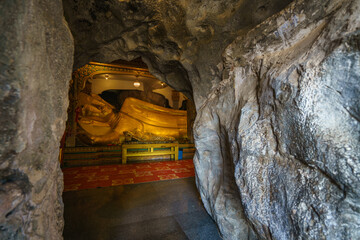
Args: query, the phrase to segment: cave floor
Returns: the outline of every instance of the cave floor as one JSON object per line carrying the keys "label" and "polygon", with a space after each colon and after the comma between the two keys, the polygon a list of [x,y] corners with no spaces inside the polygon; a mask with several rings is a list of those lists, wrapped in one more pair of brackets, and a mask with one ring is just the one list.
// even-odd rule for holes
{"label": "cave floor", "polygon": [[188,239],[193,240],[214,240],[221,239],[218,232],[216,225],[204,209],[195,185],[195,178],[189,178],[119,186],[84,190],[67,192],[63,192],[65,226],[64,231],[64,239],[67,240],[112,240],[116,239],[127,240],[161,240],[165,239],[172,240]]}

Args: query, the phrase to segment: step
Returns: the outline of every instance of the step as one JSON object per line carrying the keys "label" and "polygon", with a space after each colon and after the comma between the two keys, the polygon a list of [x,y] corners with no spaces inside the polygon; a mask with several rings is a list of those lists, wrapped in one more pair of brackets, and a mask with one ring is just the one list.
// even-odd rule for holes
{"label": "step", "polygon": [[183,158],[181,159],[193,159],[194,155],[194,153],[183,153]]}
{"label": "step", "polygon": [[98,158],[94,159],[86,159],[68,160],[64,160],[63,165],[63,167],[71,167],[82,166],[101,165],[117,164],[121,164],[121,158]]}
{"label": "step", "polygon": [[193,153],[197,150],[195,148],[183,148],[183,153]]}

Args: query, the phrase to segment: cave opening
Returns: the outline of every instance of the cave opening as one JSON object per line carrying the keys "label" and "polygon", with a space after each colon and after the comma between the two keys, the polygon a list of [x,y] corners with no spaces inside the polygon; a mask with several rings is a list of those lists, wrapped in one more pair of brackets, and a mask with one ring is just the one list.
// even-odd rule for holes
{"label": "cave opening", "polygon": [[[0,9],[0,91],[1,97],[0,180],[0,239],[62,239],[64,226],[63,177],[58,159],[59,141],[65,129],[68,103],[68,87],[72,72],[93,61],[116,65],[116,59],[132,60],[140,56],[155,77],[193,100],[198,114],[194,125],[196,184],[207,213],[214,219],[223,239],[358,239],[360,235],[360,184],[359,175],[360,97],[359,1],[355,0],[285,0],[156,1],[121,0],[49,0],[35,1],[3,0]],[[93,191],[76,191],[77,202],[73,202],[85,215],[70,216],[72,208],[65,209],[65,221],[73,218],[74,223],[66,226],[76,232],[76,239],[115,239],[123,232],[128,233],[122,239],[130,238],[138,232],[151,239],[177,237],[181,239],[217,236],[217,228],[199,233],[192,230],[205,215],[192,207],[201,204],[199,198],[187,201],[178,200],[191,188],[196,191],[193,183],[184,182],[176,187],[166,186],[166,181],[141,191],[145,184],[131,189],[130,185],[121,185],[116,192],[113,187],[96,189],[103,193],[92,202]],[[99,97],[105,113],[119,113],[124,104],[113,106]],[[101,181],[105,183],[114,171],[119,175],[120,169],[110,167],[98,172],[105,173]],[[116,88],[108,92],[100,91],[105,99],[114,99]],[[153,217],[149,219],[141,218],[145,205]],[[153,204],[149,203],[155,191],[160,199]],[[134,169],[123,169],[122,174],[134,174]],[[165,213],[170,209],[177,215],[168,217]],[[76,122],[76,112],[68,120]],[[97,176],[94,172],[78,176]],[[109,124],[98,124],[104,130]],[[91,89],[92,85],[86,84],[84,89]],[[120,199],[125,195],[129,196],[126,201]],[[118,224],[123,219],[126,225]],[[159,234],[159,229],[168,230]],[[118,184],[122,179],[114,179]],[[94,178],[85,183],[90,184]]]}
{"label": "cave opening", "polygon": [[124,132],[134,140],[143,141],[176,141],[183,144],[193,144],[192,126],[195,119],[196,113],[193,101],[182,93],[175,90],[167,84],[159,80],[150,73],[147,68],[140,66],[147,65],[138,59],[130,62],[118,60],[110,64],[91,62],[74,71],[69,92],[69,101],[68,118],[64,142],[65,141],[67,147],[75,147],[85,145],[93,146],[100,145],[119,145],[125,140]]}
{"label": "cave opening", "polygon": [[[191,231],[199,231],[205,227],[208,232],[208,239],[218,239],[219,235],[214,223],[208,222],[208,216],[199,199],[194,180],[194,166],[192,162],[195,151],[193,139],[192,126],[196,116],[196,110],[192,100],[150,74],[140,58],[132,61],[117,60],[109,64],[94,62],[90,62],[73,72],[69,93],[68,120],[60,148],[60,161],[64,177],[64,216],[65,222],[64,239],[96,239],[101,235],[110,239],[125,239],[130,234],[130,239],[139,238],[164,237],[169,234],[184,236],[189,233],[189,220],[179,218],[184,214],[191,216],[202,216],[201,220],[197,222],[198,228],[191,228]],[[133,228],[140,229],[140,221],[130,220],[137,218],[152,228],[145,231],[129,232],[122,227],[129,224]],[[119,224],[117,228],[107,228],[115,222]],[[168,221],[169,216],[176,221]],[[176,227],[180,223],[180,228]]]}
{"label": "cave opening", "polygon": [[[351,233],[350,227],[331,228],[323,219],[334,219],[331,224],[340,226],[346,219],[344,212],[350,211],[352,216],[358,215],[352,202],[358,200],[358,181],[351,171],[354,167],[351,159],[358,159],[358,132],[350,135],[351,129],[359,129],[359,124],[351,122],[349,115],[338,110],[346,105],[352,117],[358,106],[356,98],[331,99],[331,89],[336,89],[343,96],[355,96],[358,90],[349,90],[344,80],[337,79],[336,71],[343,73],[344,69],[349,69],[343,74],[356,87],[359,65],[342,67],[345,61],[353,62],[353,52],[358,52],[356,29],[359,22],[350,17],[345,20],[344,15],[355,16],[359,9],[354,1],[268,1],[116,1],[93,1],[89,4],[79,1],[64,0],[65,15],[75,39],[75,66],[79,67],[90,60],[109,62],[119,58],[131,60],[140,55],[154,75],[195,102],[199,115],[195,124],[195,138],[198,149],[195,158],[197,188],[207,211],[216,222],[224,239],[286,239],[330,237],[347,238],[358,236],[359,232]],[[328,109],[333,125],[329,124],[322,109]],[[329,100],[330,104],[315,100],[315,94]],[[350,189],[349,200],[345,200],[343,189]],[[335,29],[342,29],[351,35],[344,35]],[[354,228],[359,225],[354,221],[349,224]],[[319,49],[326,49],[325,55],[319,53]],[[349,149],[349,153],[341,152],[342,148]],[[345,134],[344,138],[332,137]],[[339,133],[337,129],[342,129],[344,133]],[[342,212],[334,209],[347,209]]]}

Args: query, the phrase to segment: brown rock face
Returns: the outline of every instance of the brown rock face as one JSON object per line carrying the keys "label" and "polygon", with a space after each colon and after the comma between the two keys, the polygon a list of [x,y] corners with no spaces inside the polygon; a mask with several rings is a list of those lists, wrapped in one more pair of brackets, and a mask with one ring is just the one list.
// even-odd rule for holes
{"label": "brown rock face", "polygon": [[[110,62],[120,58],[128,60],[141,56],[153,74],[177,90],[193,97],[198,112],[194,128],[197,152],[194,160],[197,174],[197,185],[207,210],[217,223],[224,239],[360,239],[360,63],[360,3],[356,0],[299,0],[295,1],[227,0],[209,1],[179,0],[123,0],[63,0],[65,15],[75,40],[75,68],[91,61]],[[67,86],[72,62],[72,44],[69,32],[63,20],[59,1],[6,1],[0,6],[1,42],[0,61],[2,125],[0,176],[0,239],[61,239],[62,221],[61,191],[62,181],[57,161],[58,142],[64,128]]]}
{"label": "brown rock face", "polygon": [[[238,229],[232,229],[241,221],[248,221],[259,239],[360,239],[360,207],[360,144],[360,97],[360,36],[359,1],[296,1],[287,8],[236,39],[224,52],[224,63],[223,80],[210,94],[199,110],[195,128],[195,136],[198,152],[195,161],[199,188],[203,201],[218,223],[226,239],[237,239],[233,234]],[[242,234],[238,239],[246,239]]]}
{"label": "brown rock face", "polygon": [[59,141],[64,129],[66,118],[68,82],[71,76],[71,69],[73,61],[73,44],[70,32],[63,17],[61,1],[53,0],[45,1],[28,1],[6,0],[1,2],[0,11],[0,80],[1,106],[0,129],[1,133],[0,148],[0,239],[61,239],[63,226],[62,185],[62,175],[58,162],[58,153]]}

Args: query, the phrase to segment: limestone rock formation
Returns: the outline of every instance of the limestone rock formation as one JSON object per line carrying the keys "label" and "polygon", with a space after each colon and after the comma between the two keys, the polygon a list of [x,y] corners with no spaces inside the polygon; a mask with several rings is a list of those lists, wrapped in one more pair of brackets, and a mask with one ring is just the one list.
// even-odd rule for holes
{"label": "limestone rock formation", "polygon": [[226,46],[234,40],[237,35],[247,30],[286,6],[291,0],[256,1],[250,0],[239,1],[235,0],[201,1],[187,1],[169,0],[164,1],[152,0],[127,0],[123,1],[111,0],[104,1],[100,0],[63,0],[65,15],[74,36],[75,44],[75,69],[91,61],[110,62],[120,58],[130,60],[139,56],[147,63],[153,75],[189,97],[194,97],[199,104],[204,101],[209,90],[221,80],[221,55]]}
{"label": "limestone rock formation", "polygon": [[[210,94],[199,110],[195,130],[196,143],[198,152],[195,160],[199,187],[203,201],[218,223],[223,232],[235,232],[232,228],[241,219],[246,220],[260,239],[360,239],[360,75],[360,1],[295,1],[288,8],[268,19],[244,35],[240,36],[225,50],[223,80]],[[227,198],[234,195],[234,181],[239,191],[239,198]],[[242,209],[244,214],[237,213]],[[226,239],[237,239],[230,236]]]}
{"label": "limestone rock formation", "polygon": [[63,186],[62,175],[58,161],[59,142],[65,128],[68,84],[71,77],[71,70],[73,62],[73,43],[71,35],[63,16],[61,1],[57,0],[29,1],[7,0],[0,2],[0,83],[1,109],[0,171],[0,239],[62,239],[63,219],[62,190]]}

